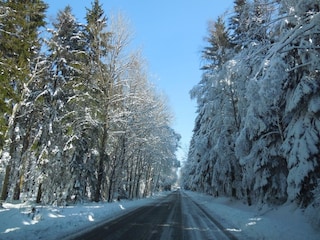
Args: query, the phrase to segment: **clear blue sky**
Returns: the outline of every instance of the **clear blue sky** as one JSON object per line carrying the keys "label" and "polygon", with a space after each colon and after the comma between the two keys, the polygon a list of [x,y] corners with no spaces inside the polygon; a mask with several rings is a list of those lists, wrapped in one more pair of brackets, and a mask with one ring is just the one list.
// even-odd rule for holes
{"label": "clear blue sky", "polygon": [[[189,98],[189,90],[199,82],[201,77],[200,64],[201,66],[200,52],[205,43],[203,39],[207,33],[207,22],[216,18],[227,10],[232,10],[234,0],[134,0],[100,0],[107,16],[113,13],[122,12],[129,20],[134,32],[134,37],[132,45],[135,48],[142,48],[144,56],[148,62],[151,79],[158,87],[162,91],[168,96],[169,101],[169,105],[174,116],[174,121],[172,126],[182,137],[181,141],[182,151],[179,151],[178,155],[179,159],[183,153],[184,148],[188,147],[192,136],[192,132],[196,115],[196,103]],[[58,11],[62,9],[67,5],[71,6],[74,14],[80,22],[85,22],[84,17],[86,12],[85,7],[90,8],[92,1],[82,0],[47,0],[49,7],[47,15],[49,19],[54,19]]]}

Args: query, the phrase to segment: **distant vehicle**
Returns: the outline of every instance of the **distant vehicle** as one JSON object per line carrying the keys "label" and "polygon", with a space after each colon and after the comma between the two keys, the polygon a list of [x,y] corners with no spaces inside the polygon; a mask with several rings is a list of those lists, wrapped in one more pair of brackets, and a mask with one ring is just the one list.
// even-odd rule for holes
{"label": "distant vehicle", "polygon": [[178,187],[173,187],[173,189],[171,190],[178,191],[181,189],[178,185]]}

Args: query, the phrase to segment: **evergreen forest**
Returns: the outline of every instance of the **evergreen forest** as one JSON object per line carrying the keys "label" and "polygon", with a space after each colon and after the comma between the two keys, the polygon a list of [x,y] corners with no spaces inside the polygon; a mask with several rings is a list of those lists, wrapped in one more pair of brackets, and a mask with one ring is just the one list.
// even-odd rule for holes
{"label": "evergreen forest", "polygon": [[249,205],[258,204],[280,205],[286,203],[294,203],[303,208],[310,206],[319,208],[320,204],[320,11],[320,0],[235,0],[232,13],[227,13],[208,23],[208,31],[201,54],[202,62],[202,79],[189,93],[197,102],[197,115],[186,163],[183,172],[183,184],[184,188],[217,196],[224,196],[240,199]]}

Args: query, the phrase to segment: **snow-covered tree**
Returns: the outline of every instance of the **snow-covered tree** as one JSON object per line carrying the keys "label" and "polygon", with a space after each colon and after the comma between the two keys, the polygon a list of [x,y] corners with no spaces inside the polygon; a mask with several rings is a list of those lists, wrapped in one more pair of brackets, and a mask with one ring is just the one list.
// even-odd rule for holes
{"label": "snow-covered tree", "polygon": [[[163,189],[164,185],[171,185],[173,180],[169,181],[173,165],[175,161],[175,152],[177,149],[177,143],[179,139],[178,135],[169,127],[171,118],[167,108],[166,103],[156,92],[153,86],[148,82],[145,74],[141,68],[141,64],[138,63],[135,67],[135,74],[133,74],[133,81],[130,81],[128,86],[129,98],[126,99],[126,106],[127,110],[125,136],[126,151],[124,156],[126,160],[125,165],[127,172],[124,176],[122,182],[125,192],[130,198],[135,197],[148,196],[158,189]],[[167,182],[162,181],[166,178]]]}
{"label": "snow-covered tree", "polygon": [[[318,189],[319,169],[319,106],[319,85],[318,81],[319,63],[319,1],[255,1],[235,1],[235,12],[230,21],[230,41],[237,51],[229,51],[229,55],[213,55],[206,64],[205,73],[201,81],[192,91],[198,102],[198,115],[196,119],[194,133],[189,150],[188,162],[184,171],[185,177],[185,186],[190,189],[216,194],[221,194],[246,198],[248,204],[258,203],[282,204],[288,200],[297,202],[304,206],[309,205]],[[219,53],[216,47],[205,48],[206,54]],[[210,43],[219,43],[215,38],[210,38]],[[230,168],[235,174],[235,178],[230,175]],[[221,56],[229,56],[222,62]],[[225,48],[221,53],[228,53]],[[232,191],[228,184],[234,187]],[[189,183],[186,178],[192,179]]]}
{"label": "snow-covered tree", "polygon": [[250,18],[249,19],[250,14],[249,10],[250,8],[248,2],[245,0],[235,0],[234,3],[234,10],[232,16],[231,16],[229,21],[230,37],[231,42],[237,46],[237,49],[241,49],[241,48],[244,43],[245,35],[249,28],[249,24]]}
{"label": "snow-covered tree", "polygon": [[1,37],[0,43],[1,53],[1,74],[0,79],[3,84],[1,91],[4,102],[1,111],[10,119],[1,126],[1,131],[7,130],[0,135],[7,140],[3,147],[3,140],[0,144],[3,149],[2,153],[1,164],[6,166],[6,170],[2,187],[1,199],[5,200],[8,196],[12,199],[19,199],[22,190],[28,159],[26,152],[31,140],[30,136],[33,130],[28,117],[29,112],[28,99],[32,85],[36,80],[38,75],[42,70],[42,65],[39,59],[40,42],[38,34],[39,29],[44,26],[44,13],[47,7],[43,1],[34,2],[30,1],[21,2],[17,1],[6,1],[1,2],[5,17],[1,17],[1,29],[0,33]]}
{"label": "snow-covered tree", "polygon": [[191,91],[191,96],[197,98],[199,106],[199,115],[197,119],[192,142],[193,146],[190,147],[189,158],[195,165],[195,175],[200,175],[195,177],[191,182],[191,186],[197,186],[196,189],[215,194],[228,194],[236,196],[235,182],[239,181],[236,171],[239,167],[234,154],[234,138],[240,127],[240,120],[238,110],[238,94],[235,87],[235,80],[233,70],[233,61],[229,60],[233,55],[232,46],[222,18],[219,18],[216,22],[210,25],[208,38],[209,46],[204,48],[203,57],[206,62],[203,68],[204,72],[201,82]]}
{"label": "snow-covered tree", "polygon": [[[69,202],[88,200],[98,201],[103,200],[111,201],[117,197],[139,198],[151,195],[155,191],[169,188],[176,179],[175,169],[177,162],[175,155],[180,137],[170,126],[171,115],[163,95],[159,94],[150,82],[139,52],[129,52],[127,47],[131,37],[123,18],[119,16],[107,20],[101,4],[96,0],[87,11],[86,24],[80,24],[75,18],[69,6],[58,12],[56,19],[46,34],[42,45],[35,40],[33,50],[37,50],[29,60],[29,72],[25,69],[17,69],[18,73],[11,71],[0,76],[14,83],[11,87],[16,99],[7,97],[1,106],[1,111],[6,111],[5,107],[12,105],[5,138],[5,145],[2,149],[1,168],[1,180],[3,184],[1,199],[29,199],[48,204],[65,204]],[[14,32],[11,28],[1,22],[0,33],[10,35]],[[2,20],[13,8],[0,6],[0,19]],[[1,87],[1,95],[8,85]],[[6,63],[4,57],[0,64]],[[16,1],[10,1],[15,7]],[[7,52],[0,52],[3,57]],[[22,79],[22,72],[26,73]]]}
{"label": "snow-covered tree", "polygon": [[319,122],[320,103],[319,93],[320,87],[319,78],[320,34],[319,29],[320,15],[319,11],[320,7],[320,1],[282,1],[282,6],[286,13],[281,30],[284,35],[280,40],[277,47],[271,53],[273,54],[275,50],[281,53],[281,56],[287,64],[286,72],[288,76],[283,85],[285,92],[285,108],[284,115],[285,133],[285,138],[281,148],[283,156],[287,158],[288,176],[287,180],[288,186],[288,197],[291,201],[296,200],[304,206],[308,205],[313,199],[313,191],[317,186],[319,177],[320,121]]}
{"label": "snow-covered tree", "polygon": [[[75,104],[70,99],[80,98],[75,90],[75,86],[85,80],[83,70],[87,64],[86,45],[86,37],[84,34],[84,28],[81,24],[77,22],[68,5],[65,9],[58,12],[56,21],[53,24],[53,29],[48,29],[52,36],[47,40],[48,56],[47,60],[50,65],[47,79],[43,79],[44,86],[44,90],[41,94],[43,99],[44,109],[46,118],[42,122],[42,141],[40,145],[41,152],[45,153],[39,161],[43,173],[41,179],[41,192],[44,200],[48,202],[57,201],[61,202],[71,197],[75,180],[72,174],[80,174],[74,170],[76,169],[73,163],[75,157],[81,147],[80,140],[76,143],[75,139],[81,139],[80,135],[74,127],[77,113],[76,110],[80,107]],[[57,176],[56,172],[60,172],[64,177]],[[67,192],[67,196],[62,195]]]}

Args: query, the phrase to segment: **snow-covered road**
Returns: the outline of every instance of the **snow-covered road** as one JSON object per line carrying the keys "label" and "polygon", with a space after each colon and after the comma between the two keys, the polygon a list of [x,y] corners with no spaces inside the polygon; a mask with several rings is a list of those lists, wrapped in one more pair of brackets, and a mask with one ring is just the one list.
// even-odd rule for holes
{"label": "snow-covered road", "polygon": [[[143,206],[155,204],[169,193],[162,193],[162,194],[146,199],[131,201],[125,201],[110,203],[91,203],[81,204],[73,206],[59,207],[31,205],[30,203],[16,204],[3,203],[4,208],[0,209],[0,239],[6,240],[15,239],[27,240],[32,239],[62,239],[75,233],[93,228]],[[320,230],[316,230],[312,228],[310,223],[302,211],[293,205],[287,205],[276,208],[263,207],[258,209],[255,205],[250,207],[238,201],[232,200],[225,198],[214,198],[211,196],[186,191],[182,191],[182,198],[187,196],[194,201],[197,206],[192,205],[193,203],[182,201],[181,207],[182,217],[186,230],[194,228],[198,231],[202,231],[194,224],[199,220],[192,220],[193,212],[198,205],[207,213],[212,216],[222,225],[225,230],[231,233],[240,239],[244,236],[248,239],[288,239],[292,240],[313,239],[320,239]],[[202,216],[202,220],[207,222],[206,217]],[[32,212],[32,206],[35,206],[35,212]]]}

